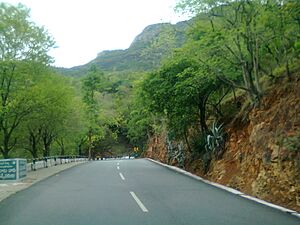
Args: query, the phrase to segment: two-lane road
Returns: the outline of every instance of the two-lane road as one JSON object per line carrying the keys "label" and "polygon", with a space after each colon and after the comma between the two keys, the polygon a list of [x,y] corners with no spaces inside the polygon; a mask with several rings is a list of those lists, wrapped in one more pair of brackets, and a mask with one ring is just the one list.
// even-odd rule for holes
{"label": "two-lane road", "polygon": [[246,225],[250,224],[257,225],[300,225],[300,220],[294,217],[276,210],[234,195],[160,166],[146,160],[113,160],[109,161],[98,161],[82,165],[63,172],[39,183],[26,190],[16,194],[0,203],[0,225],[121,225],[125,224],[132,225],[228,225]]}

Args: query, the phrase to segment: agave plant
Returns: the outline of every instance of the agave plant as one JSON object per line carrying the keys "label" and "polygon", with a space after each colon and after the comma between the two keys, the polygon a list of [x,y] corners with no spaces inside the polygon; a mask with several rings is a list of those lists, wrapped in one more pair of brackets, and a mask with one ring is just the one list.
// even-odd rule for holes
{"label": "agave plant", "polygon": [[221,153],[224,147],[224,139],[223,124],[218,125],[216,124],[218,123],[214,122],[210,130],[210,134],[207,135],[206,141],[206,145],[205,147],[207,152],[208,152],[214,155],[214,156],[218,157],[220,153]]}
{"label": "agave plant", "polygon": [[172,142],[169,137],[166,138],[167,150],[168,162],[170,163],[171,161],[175,159],[178,163],[181,168],[184,168],[184,162],[185,158],[184,151],[184,146],[183,142],[181,142],[177,145],[172,143]]}

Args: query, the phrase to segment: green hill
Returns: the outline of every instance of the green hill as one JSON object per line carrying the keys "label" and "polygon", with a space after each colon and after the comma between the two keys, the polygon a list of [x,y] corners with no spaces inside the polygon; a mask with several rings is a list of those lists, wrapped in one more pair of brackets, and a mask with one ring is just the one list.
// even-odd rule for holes
{"label": "green hill", "polygon": [[181,47],[185,41],[185,31],[188,25],[187,21],[181,22],[174,25],[169,23],[164,23],[151,25],[145,28],[141,34],[136,37],[128,49],[122,50],[109,50],[101,52],[98,55],[95,59],[84,65],[74,67],[69,69],[63,68],[57,68],[58,71],[63,74],[68,76],[79,77],[86,73],[91,64],[96,64],[99,68],[105,72],[131,72],[150,71],[159,67],[162,59],[169,56],[175,48]]}

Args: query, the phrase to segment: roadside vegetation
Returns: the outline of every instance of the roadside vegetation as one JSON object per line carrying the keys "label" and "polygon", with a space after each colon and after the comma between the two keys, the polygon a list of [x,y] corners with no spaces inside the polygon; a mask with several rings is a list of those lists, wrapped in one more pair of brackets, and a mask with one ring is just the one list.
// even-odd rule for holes
{"label": "roadside vegetation", "polygon": [[176,147],[174,151],[182,150],[181,158],[187,152],[195,159],[201,158],[206,171],[211,160],[222,155],[226,138],[226,133],[221,127],[226,125],[238,117],[246,121],[248,113],[252,108],[259,108],[261,100],[280,76],[289,81],[294,83],[293,77],[299,69],[300,37],[300,2],[295,0],[280,1],[240,0],[229,1],[215,0],[201,0],[197,1],[183,0],[177,6],[178,12],[191,13],[195,16],[187,33],[187,40],[184,46],[174,51],[173,56],[165,60],[159,69],[146,75],[137,86],[128,123],[129,127],[128,137],[137,144],[143,145],[146,136],[159,136],[165,132],[169,143],[177,144],[184,142],[185,149]]}
{"label": "roadside vegetation", "polygon": [[[225,126],[242,113],[247,121],[247,114],[253,107],[260,107],[261,100],[280,75],[291,81],[299,69],[300,45],[300,2],[296,0],[231,0],[183,0],[178,3],[176,10],[185,13],[190,13],[194,16],[188,23],[184,38],[181,29],[179,37],[172,26],[172,36],[165,35],[144,49],[146,53],[156,49],[160,50],[154,54],[162,55],[161,51],[168,49],[168,56],[151,67],[147,60],[145,73],[139,65],[138,71],[130,70],[130,64],[123,65],[126,71],[103,71],[95,61],[84,69],[84,74],[63,76],[51,68],[52,58],[47,54],[56,44],[44,27],[40,27],[31,21],[29,9],[22,5],[13,6],[5,3],[0,3],[0,92],[0,151],[3,158],[14,157],[36,158],[41,156],[62,155],[68,154],[105,157],[126,154],[141,155],[151,137],[165,134],[168,145],[169,159],[184,162],[186,151],[195,159],[201,158],[206,169],[211,160],[222,156],[226,139]],[[283,139],[294,150],[295,139]],[[180,38],[180,46],[174,42]]]}
{"label": "roadside vegetation", "polygon": [[35,158],[56,155],[68,155],[66,154],[78,155],[85,154],[82,146],[88,142],[84,139],[91,138],[92,127],[91,125],[93,111],[96,107],[92,97],[88,97],[95,87],[87,81],[80,82],[62,76],[54,72],[51,67],[52,59],[47,53],[56,45],[53,39],[48,33],[47,30],[34,24],[30,18],[30,10],[21,4],[15,6],[3,3],[0,3],[0,44],[1,48],[0,55],[0,150],[2,158],[17,157]]}

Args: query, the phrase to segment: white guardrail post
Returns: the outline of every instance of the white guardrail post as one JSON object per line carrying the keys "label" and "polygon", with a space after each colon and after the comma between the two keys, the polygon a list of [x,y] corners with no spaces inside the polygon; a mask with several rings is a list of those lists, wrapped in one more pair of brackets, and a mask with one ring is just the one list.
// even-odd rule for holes
{"label": "white guardrail post", "polygon": [[27,171],[35,171],[42,168],[46,168],[68,163],[75,162],[80,162],[87,161],[87,157],[83,156],[55,156],[51,157],[47,157],[36,159],[32,159],[30,163],[27,163]]}

